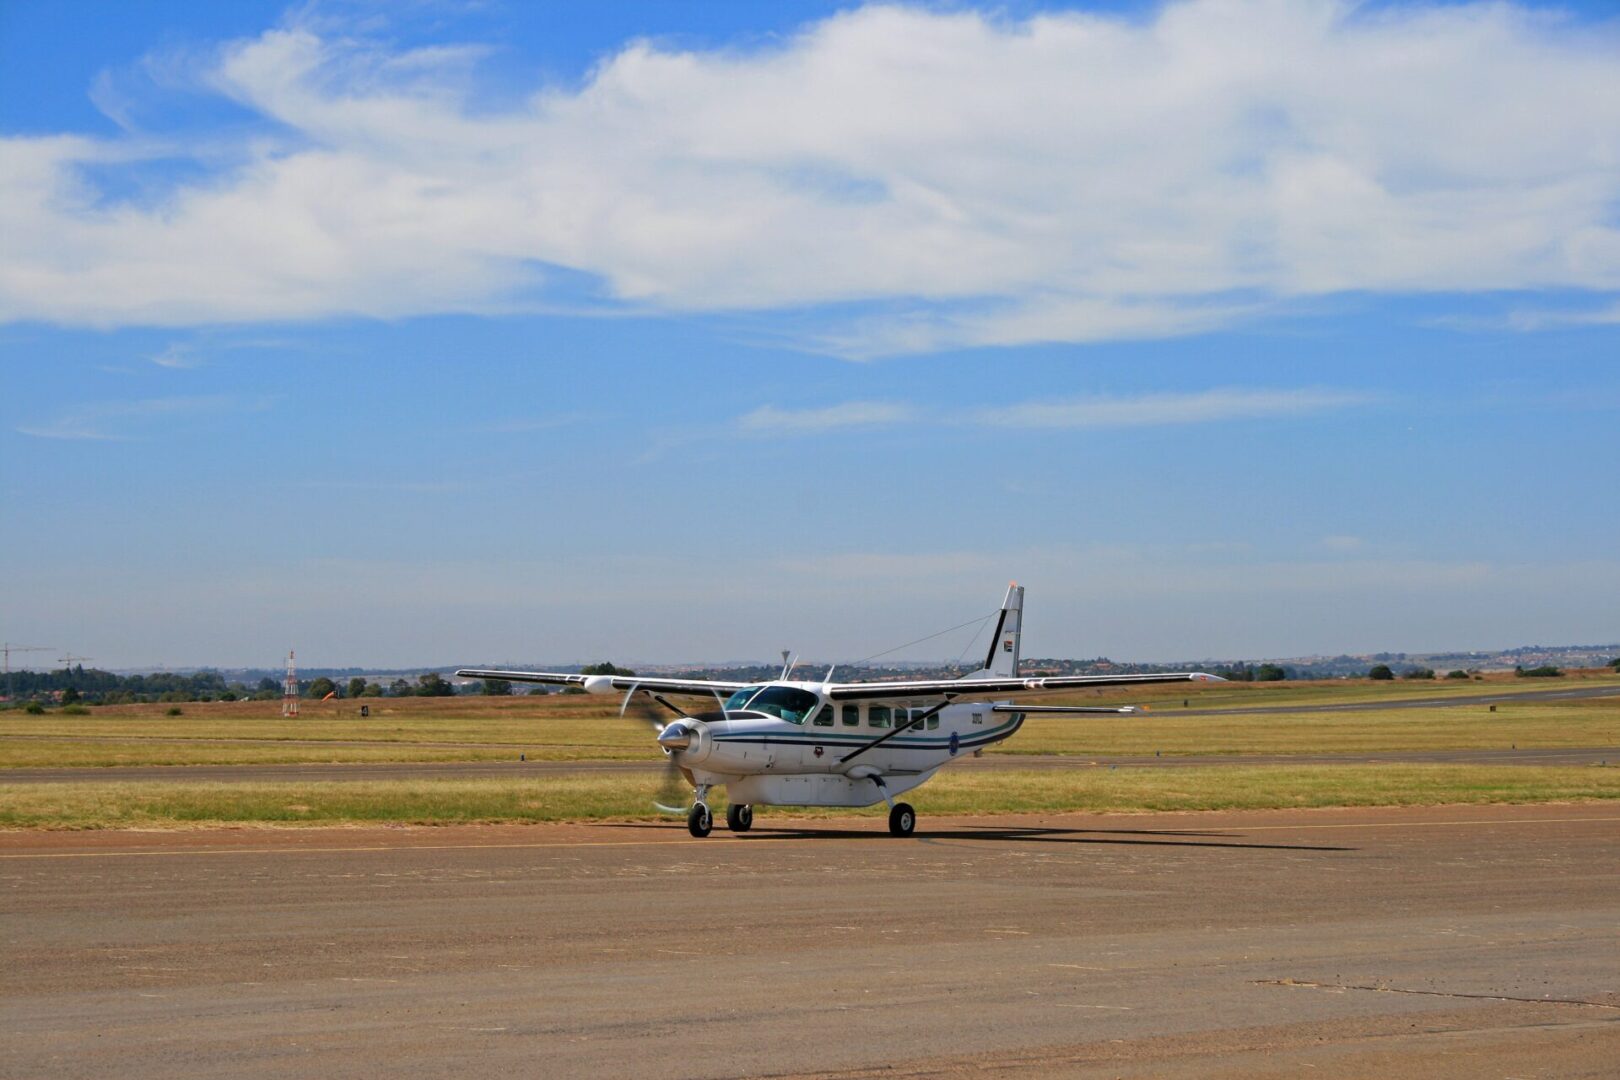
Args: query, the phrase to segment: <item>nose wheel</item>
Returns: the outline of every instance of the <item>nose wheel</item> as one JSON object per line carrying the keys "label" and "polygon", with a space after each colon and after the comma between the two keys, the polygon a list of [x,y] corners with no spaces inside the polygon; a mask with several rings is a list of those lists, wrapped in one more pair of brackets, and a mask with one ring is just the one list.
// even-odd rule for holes
{"label": "nose wheel", "polygon": [[750,831],[753,815],[752,807],[747,804],[733,804],[728,806],[726,816],[727,826],[731,831],[739,833]]}
{"label": "nose wheel", "polygon": [[892,805],[889,817],[889,829],[892,835],[899,836],[909,836],[913,834],[916,822],[916,815],[914,810],[909,804],[902,802]]}
{"label": "nose wheel", "polygon": [[693,805],[688,814],[688,828],[692,836],[699,838],[707,837],[711,833],[713,826],[713,817],[710,809],[704,802],[698,802]]}

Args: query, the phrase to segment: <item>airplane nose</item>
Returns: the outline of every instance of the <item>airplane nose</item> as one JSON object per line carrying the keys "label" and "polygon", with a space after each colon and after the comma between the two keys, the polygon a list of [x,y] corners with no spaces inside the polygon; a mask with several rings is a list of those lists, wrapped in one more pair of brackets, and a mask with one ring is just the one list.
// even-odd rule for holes
{"label": "airplane nose", "polygon": [[691,744],[692,734],[689,728],[683,723],[677,722],[668,726],[657,736],[657,740],[661,747],[668,751],[686,750]]}

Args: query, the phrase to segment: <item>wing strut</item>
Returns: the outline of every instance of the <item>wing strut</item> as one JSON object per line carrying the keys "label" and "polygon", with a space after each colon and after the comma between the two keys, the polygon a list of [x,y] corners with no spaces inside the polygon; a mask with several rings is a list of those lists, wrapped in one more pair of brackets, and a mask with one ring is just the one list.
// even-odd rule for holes
{"label": "wing strut", "polygon": [[950,698],[932,707],[919,716],[913,718],[906,724],[896,726],[894,730],[867,743],[839,759],[839,764],[846,763],[891,739],[922,724],[950,704]]}

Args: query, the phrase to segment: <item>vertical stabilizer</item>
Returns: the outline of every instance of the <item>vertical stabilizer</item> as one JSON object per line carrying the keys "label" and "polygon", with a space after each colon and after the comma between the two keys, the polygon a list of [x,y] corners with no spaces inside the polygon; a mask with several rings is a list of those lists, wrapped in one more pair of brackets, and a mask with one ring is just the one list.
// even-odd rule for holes
{"label": "vertical stabilizer", "polygon": [[973,675],[1006,677],[1017,675],[1020,655],[1021,624],[1024,595],[1024,588],[1011,582],[998,618],[995,632],[991,638],[983,667]]}

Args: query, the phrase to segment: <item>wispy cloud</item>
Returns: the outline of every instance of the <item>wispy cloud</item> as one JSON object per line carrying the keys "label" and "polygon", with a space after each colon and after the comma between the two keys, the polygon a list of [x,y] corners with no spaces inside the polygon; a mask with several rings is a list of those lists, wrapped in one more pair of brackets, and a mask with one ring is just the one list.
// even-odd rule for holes
{"label": "wispy cloud", "polygon": [[889,402],[855,401],[825,407],[794,410],[765,405],[737,419],[737,426],[741,431],[752,434],[810,434],[842,429],[907,423],[915,417],[916,411],[911,405]]}
{"label": "wispy cloud", "polygon": [[173,369],[189,369],[203,366],[203,360],[197,356],[190,345],[184,343],[176,342],[170,344],[150,359],[158,366]]}
{"label": "wispy cloud", "polygon": [[1036,428],[1110,428],[1191,424],[1233,420],[1278,418],[1302,415],[1366,404],[1375,399],[1360,392],[1326,389],[1239,389],[1233,388],[1184,393],[1168,393],[1127,396],[1091,396],[1052,401],[1035,401],[981,411],[974,418],[978,423],[1001,427]]}
{"label": "wispy cloud", "polygon": [[127,441],[150,436],[155,425],[162,420],[225,413],[259,412],[271,408],[275,402],[269,398],[246,399],[229,395],[206,395],[89,403],[69,409],[48,420],[20,425],[16,429],[19,433],[40,438],[68,440]]}
{"label": "wispy cloud", "polygon": [[[227,99],[265,124],[97,138],[66,133],[0,140],[0,317],[83,325],[185,325],[546,308],[598,287],[597,308],[634,312],[821,312],[804,337],[851,356],[1041,341],[1087,341],[1203,332],[1261,312],[1306,310],[1322,295],[1568,288],[1619,293],[1620,46],[1613,26],[1512,2],[1365,6],[1344,0],[1184,0],[1126,16],[1060,11],[1020,19],[968,9],[868,5],[810,23],[766,47],[691,49],[639,40],[606,57],[579,87],[522,94],[504,112],[472,97],[479,47],[398,48],[362,25],[335,26],[307,5],[264,34],[168,60],[163,77]],[[129,197],[116,181],[158,157],[189,156],[196,166]],[[156,125],[131,79],[109,111]]]}
{"label": "wispy cloud", "polygon": [[604,414],[575,412],[538,416],[509,418],[478,425],[473,430],[481,433],[498,434],[515,434],[551,430],[604,419]]}
{"label": "wispy cloud", "polygon": [[735,425],[744,432],[806,435],[841,429],[911,422],[927,417],[934,423],[1021,429],[1081,429],[1162,426],[1293,417],[1370,404],[1378,400],[1375,396],[1356,391],[1323,388],[1279,389],[1223,388],[1184,393],[1157,393],[1133,395],[1100,395],[1024,402],[963,413],[932,410],[900,402],[853,402],[796,411],[766,405],[739,418]]}

